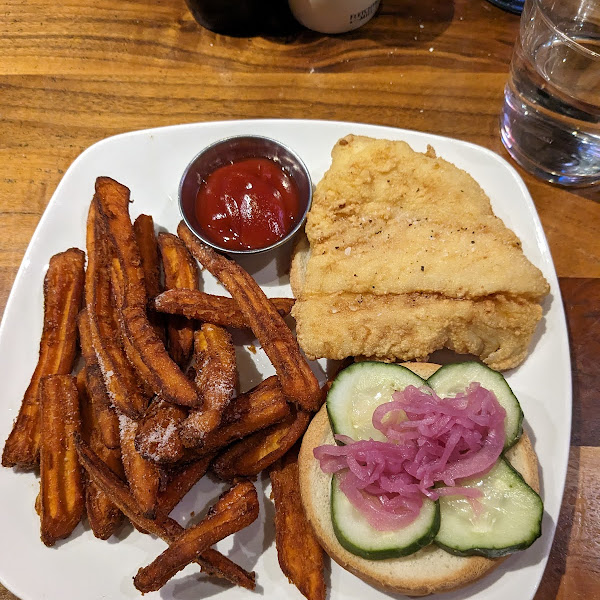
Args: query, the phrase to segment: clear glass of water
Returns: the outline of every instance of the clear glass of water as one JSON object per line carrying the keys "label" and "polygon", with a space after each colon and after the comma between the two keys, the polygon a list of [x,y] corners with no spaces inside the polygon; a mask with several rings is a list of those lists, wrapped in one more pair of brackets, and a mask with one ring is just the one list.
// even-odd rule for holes
{"label": "clear glass of water", "polygon": [[520,23],[520,34],[514,49],[501,120],[501,134],[503,142],[512,157],[528,171],[545,180],[568,186],[600,185],[600,0],[526,0]]}

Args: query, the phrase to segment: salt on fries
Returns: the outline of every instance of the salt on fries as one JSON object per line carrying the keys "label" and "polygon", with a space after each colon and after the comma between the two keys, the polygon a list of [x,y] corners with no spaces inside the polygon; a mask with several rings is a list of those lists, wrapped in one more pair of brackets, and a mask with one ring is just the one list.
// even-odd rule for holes
{"label": "salt on fries", "polygon": [[169,464],[174,463],[182,459],[185,452],[185,448],[181,440],[179,431],[181,424],[188,414],[184,408],[156,397],[151,404],[138,426],[135,438],[135,447],[142,456],[159,464]]}
{"label": "salt on fries", "polygon": [[225,411],[220,427],[201,440],[196,439],[197,428],[189,430],[182,426],[181,435],[183,442],[193,449],[193,454],[199,456],[224,448],[236,440],[241,439],[281,421],[290,415],[290,406],[286,400],[277,377],[273,375],[262,382],[249,392],[238,396]]}
{"label": "salt on fries", "polygon": [[92,342],[91,337],[90,325],[87,310],[82,310],[78,316],[78,326],[80,346],[85,365],[82,371],[85,381],[85,391],[89,399],[90,409],[93,413],[93,418],[89,420],[96,423],[96,429],[104,444],[107,448],[120,449],[120,441],[119,418],[112,404],[103,381],[102,374]]}
{"label": "salt on fries", "polygon": [[[41,491],[35,505],[40,515],[42,540],[49,545],[69,534],[79,521],[85,506],[94,536],[105,540],[115,532],[125,516],[140,532],[158,535],[170,547],[137,574],[134,584],[142,591],[157,590],[189,562],[196,561],[206,573],[254,590],[254,576],[209,546],[253,522],[259,513],[256,489],[245,477],[253,477],[289,452],[307,427],[311,414],[321,406],[324,395],[282,317],[289,314],[295,300],[286,298],[267,299],[254,280],[239,266],[199,243],[183,225],[178,229],[183,239],[162,232],[156,239],[152,217],[143,214],[132,224],[129,215],[129,190],[111,178],[99,177],[90,207],[86,232],[88,263],[84,276],[84,253],[73,248],[52,258],[45,282],[45,314],[39,361],[24,400],[22,410],[4,449],[3,464],[34,467],[41,444]],[[252,329],[278,373],[258,384],[254,389],[236,396],[237,378],[236,354],[230,333],[223,327]],[[207,470],[235,483],[196,526],[185,529],[168,516]],[[310,600],[322,600],[316,558],[311,564],[310,583],[293,573],[296,555],[289,553],[290,543],[312,549],[309,531],[301,527],[277,534],[285,543],[278,549],[284,572]],[[199,292],[199,271],[192,254],[226,286],[233,298]],[[286,469],[276,495],[277,529],[295,510],[281,491],[291,485]],[[76,350],[77,326],[84,365],[76,379],[70,375]],[[177,316],[178,324],[165,337],[161,312]],[[162,293],[161,270],[168,289]]]}
{"label": "salt on fries", "polygon": [[301,408],[308,411],[317,411],[323,402],[324,396],[313,373],[301,353],[296,340],[279,313],[252,277],[236,263],[219,254],[196,237],[182,221],[178,227],[178,233],[190,250],[193,256],[214,276],[220,281],[233,297],[276,370],[281,382],[284,393]]}
{"label": "salt on fries", "polygon": [[203,323],[202,328],[194,333],[195,382],[203,401],[202,408],[192,410],[182,426],[190,435],[200,442],[203,438],[220,424],[222,415],[233,397],[237,383],[237,374],[235,350],[231,336],[226,330],[219,326],[208,323]]}
{"label": "salt on fries", "polygon": [[122,324],[135,352],[127,354],[130,360],[137,368],[141,363],[147,368],[142,370],[154,392],[171,402],[188,406],[198,405],[200,401],[197,391],[169,356],[162,342],[155,333],[147,318],[146,307],[146,292],[140,256],[129,215],[129,189],[110,178],[101,177],[96,180],[95,200],[99,210],[106,223],[108,235],[112,242],[111,246],[120,267],[123,280],[123,303],[118,307]]}
{"label": "salt on fries", "polygon": [[97,357],[97,362],[101,369],[106,389],[113,405],[120,412],[134,418],[140,418],[147,403],[147,396],[143,385],[124,352],[122,341],[115,333],[117,322],[112,296],[110,278],[110,250],[97,208],[97,203],[93,199],[88,214],[86,240],[88,262],[85,277],[85,299],[92,343]]}

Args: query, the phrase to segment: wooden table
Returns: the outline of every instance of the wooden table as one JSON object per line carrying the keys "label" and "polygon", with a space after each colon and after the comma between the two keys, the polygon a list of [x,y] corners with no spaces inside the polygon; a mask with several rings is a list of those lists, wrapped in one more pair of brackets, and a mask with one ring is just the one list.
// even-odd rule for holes
{"label": "wooden table", "polygon": [[[171,124],[222,119],[282,117],[346,120],[399,127],[446,135],[483,145],[507,157],[498,135],[498,119],[518,18],[479,0],[384,0],[376,18],[356,32],[332,37],[301,30],[286,37],[229,38],[202,29],[191,19],[183,0],[107,0],[88,3],[57,0],[0,0],[0,231],[0,312],[4,307],[19,264],[43,210],[67,167],[84,149],[102,138],[126,131]],[[574,418],[567,486],[555,542],[537,599],[590,599],[600,594],[600,414],[600,190],[568,191],[548,185],[520,171],[533,197],[549,241],[564,297],[570,332],[574,382]],[[15,597],[0,587],[0,600]]]}

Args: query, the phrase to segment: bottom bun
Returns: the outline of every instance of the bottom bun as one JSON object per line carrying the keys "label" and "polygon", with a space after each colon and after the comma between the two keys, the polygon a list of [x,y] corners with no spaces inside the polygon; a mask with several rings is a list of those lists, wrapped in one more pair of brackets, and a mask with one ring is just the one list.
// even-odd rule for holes
{"label": "bottom bun", "polygon": [[[361,579],[383,590],[418,596],[457,589],[478,580],[500,564],[503,559],[489,559],[477,556],[469,557],[454,556],[432,544],[411,555],[399,558],[379,560],[367,560],[351,553],[341,546],[336,537],[331,521],[330,502],[331,475],[322,472],[318,461],[314,458],[313,451],[315,447],[325,444],[335,444],[324,405],[314,418],[304,436],[299,456],[300,492],[307,519],[311,524],[322,547],[335,562]],[[517,444],[507,452],[506,457],[533,489],[539,492],[538,463],[529,439],[524,433]],[[407,363],[404,365],[423,377],[429,377],[440,366],[429,363]]]}

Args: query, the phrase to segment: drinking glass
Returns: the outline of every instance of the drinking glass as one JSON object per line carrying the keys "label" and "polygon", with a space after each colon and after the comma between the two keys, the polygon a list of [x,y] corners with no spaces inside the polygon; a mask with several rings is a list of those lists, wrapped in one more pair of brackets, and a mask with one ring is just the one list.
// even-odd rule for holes
{"label": "drinking glass", "polygon": [[513,158],[528,171],[545,180],[568,186],[582,186],[600,183],[600,2],[596,0],[526,0],[520,23],[520,34],[514,49],[501,118],[501,131],[502,141]]}

